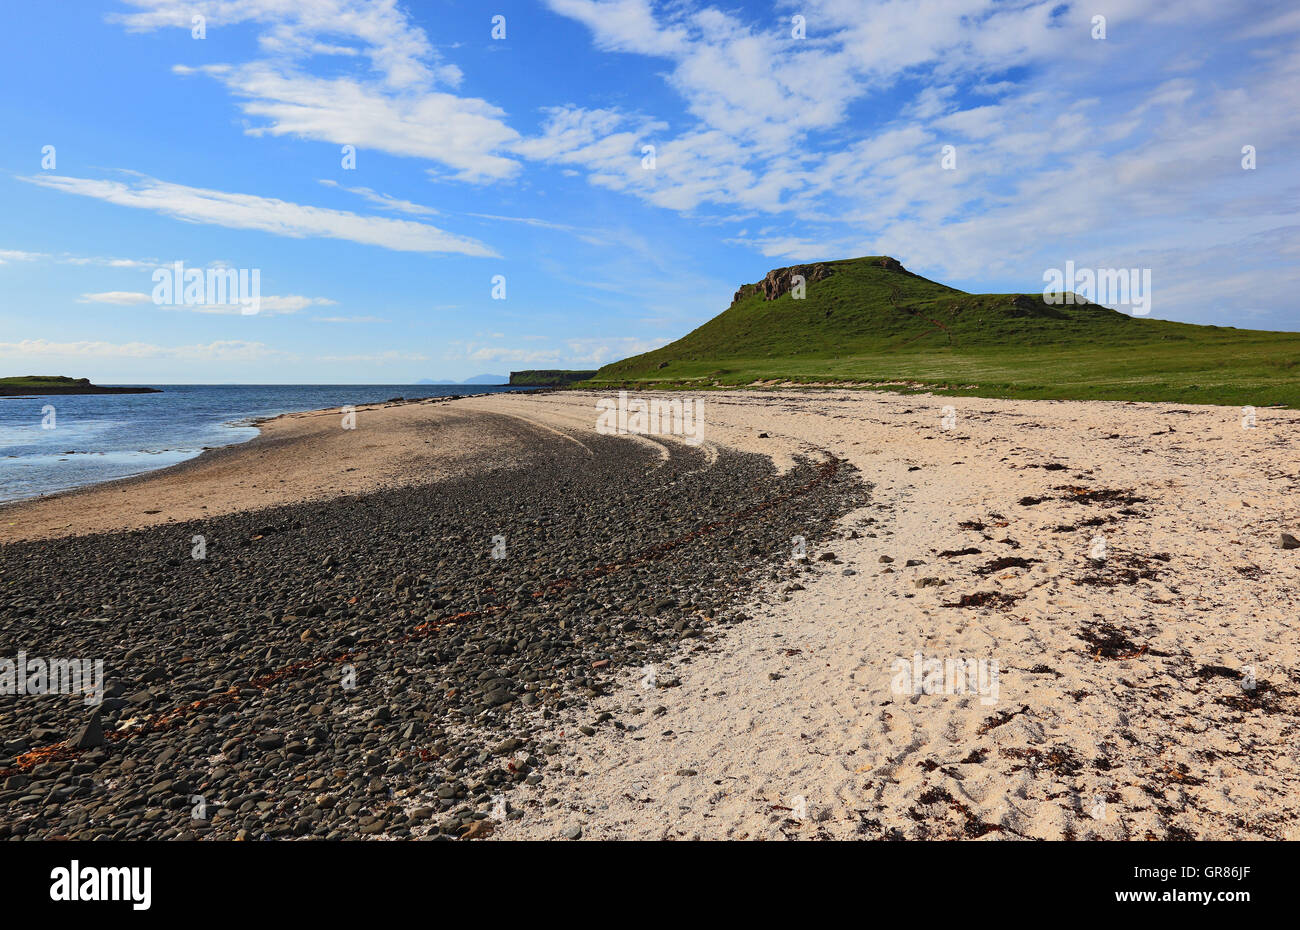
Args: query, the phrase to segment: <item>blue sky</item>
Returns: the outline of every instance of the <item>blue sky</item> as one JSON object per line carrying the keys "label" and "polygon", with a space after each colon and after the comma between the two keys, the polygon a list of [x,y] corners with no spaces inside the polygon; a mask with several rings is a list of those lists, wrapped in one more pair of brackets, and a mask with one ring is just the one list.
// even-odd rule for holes
{"label": "blue sky", "polygon": [[[67,0],[56,5],[7,3],[0,48],[0,374],[63,373],[106,382],[404,382],[534,367],[592,367],[667,343],[726,308],[736,287],[792,261],[888,253],[923,275],[972,291],[1041,291],[1044,270],[1064,266],[1153,269],[1152,316],[1252,328],[1299,330],[1300,252],[1300,10],[1291,2],[1104,0],[1088,3],[968,0],[817,0],[712,4],[680,0],[543,0],[516,2],[310,0]],[[262,309],[155,304],[152,274],[179,261],[192,268],[258,269]],[[343,168],[343,145],[356,146],[355,169]],[[942,146],[954,146],[956,168],[941,166]],[[493,39],[493,16],[505,16],[505,39]],[[495,275],[505,277],[505,300],[492,299]],[[1242,168],[1245,145],[1255,147],[1256,168]]]}

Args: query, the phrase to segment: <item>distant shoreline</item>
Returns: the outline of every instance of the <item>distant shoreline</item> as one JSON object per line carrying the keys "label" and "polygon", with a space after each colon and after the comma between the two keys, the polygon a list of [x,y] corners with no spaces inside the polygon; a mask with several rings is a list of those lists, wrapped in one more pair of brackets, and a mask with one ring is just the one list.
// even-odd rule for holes
{"label": "distant shoreline", "polygon": [[116,388],[108,387],[98,387],[90,389],[60,389],[33,391],[15,391],[0,387],[0,397],[31,397],[77,395],[141,394],[154,393],[164,393],[160,390],[153,388],[131,387]]}

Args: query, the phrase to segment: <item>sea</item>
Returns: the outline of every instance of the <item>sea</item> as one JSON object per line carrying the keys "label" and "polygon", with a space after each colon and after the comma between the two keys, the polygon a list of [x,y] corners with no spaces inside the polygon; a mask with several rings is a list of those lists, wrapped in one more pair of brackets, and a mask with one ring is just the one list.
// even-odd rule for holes
{"label": "sea", "polygon": [[410,399],[491,393],[527,389],[502,385],[154,385],[161,393],[0,397],[0,502],[12,501],[145,473],[193,458],[206,449],[242,442],[259,435],[254,420],[283,413],[379,402],[398,397]]}

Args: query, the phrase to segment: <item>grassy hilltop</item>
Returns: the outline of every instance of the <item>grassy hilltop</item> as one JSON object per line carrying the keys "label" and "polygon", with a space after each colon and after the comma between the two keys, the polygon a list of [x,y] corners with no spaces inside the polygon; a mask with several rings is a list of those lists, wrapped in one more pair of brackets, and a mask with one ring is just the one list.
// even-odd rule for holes
{"label": "grassy hilltop", "polygon": [[[1048,305],[1040,294],[969,294],[915,275],[888,257],[866,257],[776,269],[761,283],[742,286],[729,309],[667,347],[603,366],[588,383],[601,386],[698,387],[744,385],[759,382],[843,382],[1000,397],[1130,400],[1243,405],[1300,404],[1300,333],[1255,331],[1136,317],[1089,303]],[[806,277],[806,297],[797,300],[788,292],[792,273]]]}

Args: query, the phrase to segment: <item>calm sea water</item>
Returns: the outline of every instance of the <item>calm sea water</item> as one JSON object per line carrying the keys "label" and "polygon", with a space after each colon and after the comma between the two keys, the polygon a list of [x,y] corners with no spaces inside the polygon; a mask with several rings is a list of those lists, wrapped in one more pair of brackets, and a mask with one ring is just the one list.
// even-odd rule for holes
{"label": "calm sea water", "polygon": [[[250,419],[289,412],[377,402],[396,397],[419,398],[522,390],[505,386],[451,385],[155,385],[163,393],[149,394],[0,397],[0,501],[14,500],[143,473],[194,457],[205,449],[244,441],[259,434],[249,423]],[[54,408],[52,418],[45,409],[48,404]]]}

